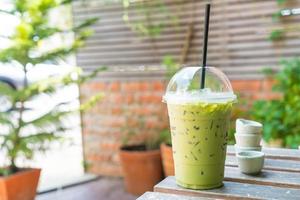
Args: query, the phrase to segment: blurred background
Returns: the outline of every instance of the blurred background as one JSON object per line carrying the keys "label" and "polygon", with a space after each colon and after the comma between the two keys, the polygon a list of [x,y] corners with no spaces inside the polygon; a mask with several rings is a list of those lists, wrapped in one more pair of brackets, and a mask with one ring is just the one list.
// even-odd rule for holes
{"label": "blurred background", "polygon": [[[36,109],[24,117],[33,118],[52,109],[51,105],[70,100],[76,100],[68,106],[72,108],[79,107],[79,103],[100,92],[106,96],[91,109],[84,113],[74,115],[63,123],[73,127],[65,133],[67,141],[63,143],[54,142],[46,153],[39,153],[30,161],[19,160],[20,165],[43,168],[38,192],[55,191],[57,192],[39,195],[38,199],[74,199],[71,194],[56,189],[100,178],[105,181],[99,186],[89,186],[99,191],[106,186],[103,199],[119,199],[111,193],[121,195],[125,192],[120,179],[110,177],[122,177],[123,173],[118,153],[121,146],[129,144],[137,144],[155,140],[158,149],[161,143],[169,143],[169,126],[166,107],[161,101],[168,81],[174,72],[184,66],[196,66],[201,64],[204,14],[204,5],[208,2],[212,4],[210,29],[208,47],[208,65],[221,69],[229,78],[233,87],[239,98],[232,115],[232,129],[229,136],[229,144],[234,144],[234,123],[236,118],[247,118],[262,122],[264,126],[263,135],[265,146],[277,147],[296,148],[300,145],[300,115],[297,111],[300,107],[300,23],[300,2],[296,0],[267,0],[263,1],[221,0],[207,1],[197,0],[76,0],[71,5],[55,8],[49,17],[49,23],[63,27],[79,26],[83,21],[93,18],[98,18],[97,22],[89,25],[92,33],[82,48],[54,63],[39,63],[28,75],[29,84],[50,76],[67,74],[72,66],[79,66],[85,74],[91,72],[101,66],[106,66],[106,70],[100,73],[93,79],[78,86],[74,84],[63,88],[50,97],[41,95],[28,105]],[[13,15],[2,12],[11,8],[15,0],[1,0],[0,6],[0,48],[4,49],[10,45],[7,37],[13,34],[20,21]],[[24,75],[11,65],[3,63],[0,67],[0,80],[9,83],[18,90]],[[74,39],[76,34],[66,34],[62,37],[55,36],[40,45],[42,49],[53,48]],[[1,107],[10,106],[5,96],[0,99]],[[0,164],[5,163],[5,154],[0,155]],[[134,196],[128,195],[123,198],[134,199]]]}

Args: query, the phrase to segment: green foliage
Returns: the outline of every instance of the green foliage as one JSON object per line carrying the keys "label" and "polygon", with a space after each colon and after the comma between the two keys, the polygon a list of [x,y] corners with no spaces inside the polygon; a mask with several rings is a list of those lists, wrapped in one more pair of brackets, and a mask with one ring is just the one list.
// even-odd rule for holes
{"label": "green foliage", "polygon": [[283,39],[284,37],[285,31],[281,29],[275,29],[277,30],[273,30],[270,34],[269,36],[269,40],[273,41],[277,41]]}
{"label": "green foliage", "polygon": [[[152,13],[158,12],[162,14],[163,18],[167,18],[170,19],[173,24],[176,25],[178,20],[177,17],[173,16],[169,11],[167,7],[163,1],[162,0],[142,1],[131,2],[130,0],[122,0],[123,5],[124,9],[123,20],[133,31],[137,32],[140,36],[153,37],[159,36],[163,30],[166,26],[165,22],[162,21],[153,23],[152,18]],[[140,18],[132,21],[131,17],[133,16],[137,16]]]}
{"label": "green foliage", "polygon": [[[52,110],[34,119],[26,120],[24,115],[27,111],[26,104],[32,100],[38,98],[40,94],[47,95],[51,95],[57,92],[61,88],[69,85],[78,84],[82,84],[95,76],[106,68],[100,68],[94,72],[88,75],[84,75],[79,67],[67,74],[48,78],[28,85],[27,75],[28,71],[41,63],[57,63],[57,60],[63,59],[67,56],[75,52],[84,45],[85,40],[93,33],[87,28],[98,21],[95,18],[89,19],[73,27],[57,27],[50,25],[50,13],[61,6],[70,6],[71,0],[13,0],[13,5],[11,10],[1,10],[0,12],[12,15],[19,19],[19,23],[16,27],[14,33],[9,37],[11,45],[5,49],[0,50],[0,62],[13,64],[17,63],[21,66],[25,74],[23,87],[19,90],[15,90],[7,86],[7,84],[0,84],[0,89],[1,95],[6,96],[11,102],[14,108],[9,111],[0,113],[0,122],[1,126],[0,139],[0,148],[6,153],[6,157],[10,163],[7,168],[0,168],[0,175],[8,175],[17,171],[16,160],[17,158],[33,159],[35,152],[40,151],[44,152],[48,149],[51,142],[62,140],[63,133],[70,128],[65,125],[64,120],[75,113],[82,112],[90,108],[104,96],[102,94],[98,94],[82,105],[77,109],[70,109],[66,110],[66,106],[73,102],[57,103]],[[64,36],[68,34],[74,35],[74,41],[67,44],[62,43],[61,46],[46,50],[41,50],[41,46],[56,36]]]}
{"label": "green foliage", "polygon": [[285,1],[287,0],[276,0],[278,5],[282,5],[287,2]]}
{"label": "green foliage", "polygon": [[297,148],[300,143],[300,127],[299,123],[300,119],[300,84],[299,86],[300,78],[300,59],[298,58],[287,61],[283,61],[282,64],[284,68],[274,76],[276,83],[273,88],[273,90],[282,94],[282,98],[269,101],[264,100],[256,101],[253,106],[251,113],[254,119],[258,120],[264,123],[263,137],[266,141],[270,141],[270,139],[283,139],[284,145],[288,147]]}
{"label": "green foliage", "polygon": [[[125,122],[125,126],[122,129],[123,134],[122,139],[122,145],[125,146],[132,142],[136,136],[137,137],[139,135],[138,131],[146,129],[145,124],[145,119],[142,117],[134,118],[128,110],[125,110],[124,113],[126,118]],[[170,129],[158,130],[154,130],[160,133],[159,135],[151,134],[146,135],[143,142],[148,150],[151,149],[157,149],[161,143],[166,143],[171,145],[171,136],[169,130]],[[169,79],[174,75],[179,68],[179,66],[173,58],[172,56],[166,56],[163,58],[162,65],[165,67],[166,71],[166,78]],[[131,121],[133,120],[137,120],[137,124],[132,124]]]}
{"label": "green foliage", "polygon": [[282,15],[281,16],[281,11],[278,11],[272,14],[272,18],[274,22],[278,22]]}
{"label": "green foliage", "polygon": [[[175,60],[172,56],[168,55],[166,55],[165,57],[164,55],[162,62],[162,67],[163,65],[166,71],[166,79],[169,81],[173,76],[180,68],[180,66]],[[161,143],[165,143],[169,145],[171,145],[172,144],[171,139],[171,134],[169,128],[165,129],[160,132],[160,141]]]}
{"label": "green foliage", "polygon": [[276,70],[269,68],[264,68],[262,71],[263,74],[268,78],[273,78],[274,76],[277,72]]}
{"label": "green foliage", "polygon": [[[46,151],[49,147],[50,142],[64,139],[62,138],[63,133],[70,128],[66,126],[62,121],[79,112],[83,112],[91,108],[98,101],[104,96],[102,94],[98,94],[80,106],[78,109],[66,110],[63,108],[72,103],[73,102],[67,102],[59,103],[52,109],[46,113],[34,119],[26,121],[23,117],[25,112],[24,108],[15,109],[11,111],[0,113],[0,124],[6,126],[7,129],[1,131],[0,142],[1,149],[5,151],[12,164],[15,165],[15,160],[20,157],[28,159],[32,159],[36,151]],[[50,78],[40,81],[19,90],[12,89],[3,84],[0,84],[0,91],[4,91],[8,94],[15,107],[22,102],[27,102],[34,98],[37,98],[41,93],[46,94],[52,94],[62,87],[82,82],[82,80],[87,78],[81,74],[81,70],[77,70],[61,77]],[[14,172],[16,166],[12,166],[8,169],[12,172]],[[76,73],[76,77],[74,80],[74,73]]]}
{"label": "green foliage", "polygon": [[171,134],[169,130],[168,129],[164,129],[166,130],[161,131],[160,135],[161,139],[161,141],[168,145],[172,145],[171,136]]}
{"label": "green foliage", "polygon": [[[275,42],[278,41],[283,40],[288,32],[299,32],[300,28],[300,27],[296,25],[292,25],[288,26],[286,25],[279,28],[273,29],[269,35],[268,39],[271,41]],[[278,23],[284,17],[284,18],[288,17],[292,17],[293,16],[283,16],[282,13],[284,10],[286,6],[285,4],[289,1],[285,0],[277,0],[277,2],[279,9],[275,12],[272,15],[272,17],[273,21]]]}
{"label": "green foliage", "polygon": [[[10,11],[14,16],[19,18],[20,22],[17,26],[14,33],[11,37],[11,41],[12,45],[8,48],[1,51],[0,56],[0,62],[10,62],[14,60],[25,66],[29,63],[34,64],[42,63],[48,61],[52,61],[58,58],[62,58],[72,53],[83,46],[84,42],[91,33],[91,32],[87,27],[96,22],[97,18],[89,19],[74,27],[62,29],[58,27],[52,27],[49,23],[49,13],[54,9],[62,5],[66,5],[67,1],[49,0],[42,0],[30,1],[16,0],[14,3],[14,8]],[[66,34],[68,33],[75,33],[74,42],[67,46],[66,45],[41,53],[39,46],[49,38],[58,34]]]}
{"label": "green foliage", "polygon": [[93,165],[89,162],[85,160],[83,160],[82,163],[82,165],[84,169],[84,171],[88,171],[92,166]]}
{"label": "green foliage", "polygon": [[165,68],[166,72],[166,76],[167,80],[171,79],[173,76],[177,71],[180,67],[178,63],[176,62],[172,56],[168,55],[167,55],[163,57],[162,64]]}
{"label": "green foliage", "polygon": [[146,147],[146,150],[158,149],[161,143],[162,143],[162,139],[160,135],[154,134],[159,130],[153,129],[150,131],[147,130],[146,125],[146,121],[145,117],[140,116],[136,117],[132,116],[128,109],[127,111],[129,112],[123,112],[125,116],[125,122],[123,127],[122,128],[122,136],[121,141],[123,146],[133,145],[133,144],[137,142],[140,143]]}

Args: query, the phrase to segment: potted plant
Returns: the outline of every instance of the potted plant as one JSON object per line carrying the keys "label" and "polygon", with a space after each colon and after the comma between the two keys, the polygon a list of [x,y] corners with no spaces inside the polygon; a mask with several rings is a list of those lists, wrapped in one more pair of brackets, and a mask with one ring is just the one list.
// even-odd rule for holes
{"label": "potted plant", "polygon": [[153,190],[153,186],[162,180],[163,173],[161,163],[161,157],[159,147],[160,143],[161,143],[159,135],[153,135],[153,133],[145,134],[138,134],[138,131],[145,129],[145,119],[141,117],[137,119],[137,123],[129,123],[132,121],[132,117],[128,117],[130,118],[126,118],[126,125],[123,129],[122,145],[120,148],[119,155],[123,172],[124,177],[125,187],[128,192],[136,195],[140,195],[147,191]]}
{"label": "potted plant", "polygon": [[300,116],[299,112],[300,108],[300,88],[299,84],[300,80],[300,58],[295,58],[282,62],[283,67],[282,70],[275,74],[271,73],[272,71],[268,70],[267,72],[275,82],[273,86],[273,91],[279,93],[280,95],[278,98],[270,100],[261,100],[254,102],[251,112],[253,119],[261,121],[263,124],[263,138],[267,143],[277,147],[283,146],[293,148],[298,148],[300,141],[300,129],[299,125]]}
{"label": "potted plant", "polygon": [[[9,200],[32,200],[35,196],[41,169],[21,168],[19,160],[31,160],[37,151],[43,152],[49,148],[50,142],[61,140],[63,134],[68,128],[63,121],[67,117],[79,111],[83,111],[91,107],[100,99],[102,95],[97,95],[77,109],[72,109],[66,106],[73,102],[59,102],[52,107],[48,104],[49,110],[46,112],[34,117],[28,117],[30,113],[35,111],[32,102],[38,99],[43,95],[49,95],[48,98],[60,88],[70,85],[83,83],[97,74],[98,70],[89,75],[82,75],[81,70],[77,68],[63,75],[59,75],[47,78],[36,82],[30,83],[28,79],[28,72],[33,69],[41,63],[57,63],[57,60],[71,54],[81,47],[90,34],[90,31],[86,28],[90,25],[96,22],[96,18],[85,21],[77,26],[70,28],[54,27],[49,24],[49,16],[53,9],[70,4],[71,1],[44,0],[28,1],[17,0],[12,2],[11,10],[1,11],[18,19],[19,23],[16,27],[14,33],[6,38],[10,42],[8,47],[0,51],[0,62],[16,66],[23,71],[24,77],[20,88],[16,89],[4,83],[0,83],[0,89],[1,95],[8,99],[11,105],[10,109],[0,113],[0,123],[1,127],[0,138],[0,144],[1,150],[5,155],[5,163],[1,163],[0,174],[0,199]],[[52,37],[63,36],[66,34],[75,34],[73,42],[65,43],[58,47],[51,49],[40,48],[46,43],[51,41]]]}
{"label": "potted plant", "polygon": [[167,176],[174,176],[175,172],[174,171],[174,164],[172,148],[171,138],[171,134],[169,130],[167,129],[166,129],[161,132],[162,141],[163,141],[160,146],[162,160],[164,175]]}

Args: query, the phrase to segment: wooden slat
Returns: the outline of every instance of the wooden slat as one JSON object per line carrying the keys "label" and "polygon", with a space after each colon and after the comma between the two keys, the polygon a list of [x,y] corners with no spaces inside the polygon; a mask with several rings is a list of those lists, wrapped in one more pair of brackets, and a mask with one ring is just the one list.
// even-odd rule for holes
{"label": "wooden slat", "polygon": [[[264,10],[263,14],[260,12],[250,12],[245,16],[238,15],[234,12],[226,17],[226,21],[224,21],[224,12],[217,13],[213,13],[211,20],[211,25],[210,29],[215,31],[222,28],[238,29],[242,27],[246,27],[259,25],[262,28],[277,26],[282,24],[279,22],[273,22],[271,16],[277,10],[274,8],[272,9]],[[189,22],[195,21],[195,28],[198,29],[202,28],[203,18],[199,18],[205,14],[197,11],[196,9],[195,15],[200,17],[195,18],[189,13],[185,11],[190,9],[185,7],[185,8],[180,10],[180,12],[174,10],[174,14],[179,19],[175,22],[170,20],[164,15],[155,15],[151,18],[154,22],[158,21],[165,26],[168,26],[164,28],[168,30],[184,29]],[[126,26],[122,18],[123,15],[121,11],[118,14],[109,16],[101,15],[101,10],[100,13],[96,13],[93,15],[88,14],[74,17],[75,24],[79,23],[83,20],[93,17],[98,17],[100,18],[99,22],[92,26],[93,29],[97,31],[102,31],[103,34],[108,30],[113,30],[124,31],[123,33],[127,32]],[[283,22],[288,23],[295,23],[296,26],[300,16],[292,16],[292,17],[284,19]],[[145,18],[142,16],[133,16],[131,20],[134,22],[138,20],[142,20]],[[248,8],[246,12],[252,10]],[[245,12],[242,13],[245,15]]]}
{"label": "wooden slat", "polygon": [[[285,160],[289,160],[300,161],[300,150],[291,149],[275,148],[262,148],[262,150],[265,154],[267,158],[280,159]],[[234,155],[235,153],[235,151],[234,146],[229,145],[227,149],[227,154]]]}
{"label": "wooden slat", "polygon": [[172,194],[169,194],[157,192],[146,192],[136,200],[212,200],[211,198],[207,198],[195,197]]}
{"label": "wooden slat", "polygon": [[[111,13],[113,12],[117,12],[121,9],[123,8],[121,4],[115,3],[106,3],[102,1],[96,0],[91,0],[87,1],[79,1],[74,3],[74,5],[77,9],[73,12],[78,15],[83,14],[88,10],[91,12],[95,12],[104,11]],[[246,1],[236,0],[226,0],[225,4],[230,4],[230,7],[235,8],[238,4],[238,6],[242,5],[257,4],[264,2],[259,0],[253,0],[245,2]],[[193,0],[164,0],[165,3],[171,7],[173,6],[176,7],[179,5],[184,5],[193,3]],[[214,6],[223,6],[224,4],[224,0],[215,0],[212,2]],[[203,6],[208,2],[203,1],[199,1],[196,5]],[[274,6],[277,3],[272,0],[264,0],[264,1],[265,2],[269,2],[273,4]]]}
{"label": "wooden slat", "polygon": [[[127,44],[114,43],[109,47],[105,45],[101,45],[101,43],[97,45],[97,41],[93,41],[89,41],[91,44],[81,50],[80,53],[81,56],[86,56],[92,53],[98,53],[94,51],[96,51],[100,54],[101,53],[121,53],[125,51],[132,50],[136,51],[138,50],[145,51],[149,49],[147,48],[151,48],[151,43],[146,42],[126,43]],[[258,40],[254,43],[252,42],[236,43],[231,43],[225,46],[230,50],[237,50],[241,51],[246,50],[257,50],[257,48],[271,48],[274,46],[272,43],[265,40]],[[159,52],[168,49],[173,49],[175,48],[180,49],[183,44],[183,41],[175,41],[171,43],[169,42],[163,41],[155,44]],[[279,45],[283,48],[287,46],[292,47],[300,47],[300,41],[297,39],[291,39]],[[222,47],[219,40],[210,41],[210,43],[214,42],[217,44],[211,47],[210,46],[210,51],[215,50]],[[201,46],[203,41],[197,40],[192,43],[194,47],[189,51],[196,51],[195,46]]]}
{"label": "wooden slat", "polygon": [[[91,37],[87,42],[87,47],[96,46],[105,46],[109,45],[109,44],[113,46],[118,45],[124,45],[124,46],[132,44],[135,45],[143,44],[147,45],[151,45],[150,39],[144,38],[138,38],[135,36],[132,38],[122,35],[125,37],[109,37],[101,34],[101,36],[96,35],[95,37]],[[244,43],[250,43],[254,44],[257,42],[264,42],[262,41],[268,42],[267,37],[267,33],[265,34],[258,34],[240,35],[221,37],[213,37],[209,40],[209,44],[212,44],[212,47],[210,45],[210,49],[215,47],[213,45],[220,45],[221,42],[225,40],[228,45],[236,44],[241,45]],[[164,35],[160,36],[160,37],[155,39],[155,43],[159,48],[160,43],[171,43],[167,39],[174,41],[178,44],[182,44],[182,41],[180,41],[184,36],[186,34],[182,33],[173,32],[172,34]],[[202,42],[202,38],[201,35],[196,35],[192,43],[197,46],[201,46]],[[295,32],[291,32],[286,35],[288,40],[293,39],[298,40],[299,34]],[[281,42],[273,43],[269,42],[272,46],[276,47],[280,47],[285,44],[290,45],[285,42]],[[112,35],[115,33],[111,33]]]}
{"label": "wooden slat", "polygon": [[[235,64],[242,64],[246,65],[253,64],[276,64],[280,58],[284,56],[286,57],[290,56],[291,57],[300,51],[300,47],[295,47],[297,48],[292,48],[281,51],[269,51],[265,49],[256,51],[252,50],[246,51],[231,51],[231,55],[224,60],[223,60],[222,56],[223,56],[222,52],[218,50],[212,52],[208,57],[212,61],[215,63],[220,63],[224,65]],[[136,50],[119,52],[108,52],[96,53],[98,52],[83,53],[79,54],[77,58],[82,62],[88,63],[93,62],[101,63],[102,60],[104,63],[107,58],[109,62],[112,59],[115,59],[117,55],[118,57],[122,54],[123,58],[117,58],[115,61],[119,59],[124,59],[136,58],[138,54],[139,58],[142,56],[146,58],[149,57],[150,59],[158,55],[164,55],[169,54],[177,56],[180,52],[180,49],[162,49],[155,51],[150,48],[147,50],[139,50],[141,51]],[[198,58],[198,55],[190,55],[189,58],[194,59]],[[252,56],[249,55],[256,55],[256,59]],[[215,58],[219,58],[218,60],[214,60]]]}
{"label": "wooden slat", "polygon": [[[268,21],[264,23],[262,22],[266,18],[262,18],[262,20],[254,22],[256,21],[251,20],[249,24],[246,22],[250,20],[239,20],[235,25],[234,22],[222,23],[222,21],[218,22],[212,22],[210,29],[210,34],[215,37],[217,36],[221,37],[218,34],[224,33],[224,27],[225,29],[225,33],[232,34],[243,34],[247,33],[262,34],[267,34],[271,32],[273,28],[280,28],[280,25],[277,23],[272,23],[272,21]],[[114,36],[119,37],[126,36],[127,38],[137,36],[134,32],[131,32],[130,28],[124,24],[118,24],[114,25],[112,24],[106,25],[101,23],[101,20],[97,25],[93,27],[96,35],[98,34],[105,37],[106,36],[110,37]],[[186,19],[183,21],[179,21],[179,23],[175,24],[171,22],[164,23],[163,35],[157,36],[158,38],[167,34],[173,33],[177,31],[182,32],[187,29],[188,24],[191,20]],[[203,29],[202,22],[198,21],[197,20],[193,30],[196,32],[202,33]],[[299,19],[290,20],[288,23],[292,26],[296,26]],[[113,35],[108,35],[111,33]],[[252,28],[255,27],[255,29]],[[118,16],[121,17],[123,16]]]}
{"label": "wooden slat", "polygon": [[[113,58],[114,62],[114,65],[132,64],[132,66],[143,65],[155,64],[162,61],[162,58],[158,57],[154,54],[150,54],[153,56],[149,56],[144,54],[137,54],[133,61],[128,62],[129,57],[124,56],[120,57],[120,55],[118,55],[107,57],[89,58],[85,58],[78,61],[79,65],[90,66],[108,65]],[[240,59],[232,59],[230,56],[230,59],[225,59],[221,58],[220,59],[221,55],[212,55],[208,56],[208,65],[220,67],[218,66],[229,66],[233,67],[236,66],[240,67],[247,66],[260,66],[261,70],[271,65],[275,65],[279,63],[280,59],[276,57],[274,58],[258,58],[256,59],[252,58],[246,59],[248,58]],[[195,55],[187,57],[190,59],[197,60],[200,58],[199,55]],[[292,54],[285,53],[287,54],[279,54],[282,56],[284,55],[286,59],[288,58],[293,58]],[[177,60],[181,57],[171,52],[169,55],[173,55],[173,58]]]}
{"label": "wooden slat", "polygon": [[[76,2],[73,7],[74,19],[75,24],[90,17],[101,17],[100,22],[93,26],[95,33],[87,42],[87,46],[77,54],[77,58],[78,64],[87,70],[103,65],[111,67],[121,66],[135,68],[142,65],[153,65],[160,66],[163,56],[168,55],[173,56],[175,60],[180,60],[183,47],[189,25],[193,21],[192,14],[194,11],[195,17],[194,32],[185,64],[194,64],[199,63],[201,52],[203,32],[204,8],[205,1],[179,0],[164,0],[170,13],[178,18],[176,26],[165,14],[160,11],[155,11],[151,13],[152,24],[160,22],[166,26],[161,34],[153,39],[145,37],[138,37],[137,33],[133,32],[123,21],[123,8],[121,4],[113,3],[108,5],[100,1],[89,1],[84,3]],[[250,79],[264,77],[261,73],[262,69],[268,66],[279,69],[278,62],[281,57],[287,58],[300,56],[300,46],[299,32],[289,32],[283,42],[272,42],[268,41],[269,34],[275,28],[280,28],[283,26],[299,26],[300,16],[285,17],[281,22],[273,22],[272,14],[279,10],[276,1],[270,0],[263,1],[259,0],[251,0],[247,1],[235,0],[215,0],[211,2],[212,4],[212,9],[208,55],[208,64],[219,67],[226,70],[225,73],[229,74],[230,78],[245,78]],[[145,16],[137,15],[131,12],[130,17],[133,21],[142,19]],[[300,6],[300,1],[293,1],[293,7]]]}
{"label": "wooden slat", "polygon": [[177,185],[175,181],[175,177],[168,177],[154,187],[154,191],[156,192],[169,193],[183,195],[202,197],[216,198],[229,199],[290,199],[288,200],[295,199],[300,199],[300,189],[282,188],[273,186],[257,185],[244,183],[240,183],[228,181],[224,181],[224,186],[220,188],[209,190],[191,190],[182,188]]}
{"label": "wooden slat", "polygon": [[[277,9],[277,4],[273,1],[253,1],[253,0],[246,2],[248,3],[239,2],[235,5],[228,6],[228,3],[230,3],[230,0],[226,0],[223,4],[212,2],[213,6],[212,13],[212,18],[220,13],[228,13],[229,16],[243,16],[248,15],[248,13],[264,15],[268,14],[268,11]],[[93,8],[88,6],[77,8],[74,12],[76,19],[85,17],[85,15],[93,16],[98,13],[102,14],[105,18],[107,16],[112,17],[119,14],[123,7],[119,6],[116,10],[107,11],[107,5],[102,6],[93,6]],[[194,3],[190,1],[186,0],[176,3],[172,3],[165,0],[163,1],[166,2],[167,8],[170,12],[175,12],[179,14],[183,14],[187,12],[182,12],[182,10],[177,8],[186,8],[193,12],[193,7],[200,8],[194,11],[202,16],[204,15],[204,9],[199,9],[204,7],[205,2],[196,2]],[[161,13],[159,9],[153,10],[152,17],[159,17],[164,16],[164,13]],[[263,9],[267,11],[266,13],[259,12],[260,9]],[[80,8],[82,12],[78,12]],[[133,16],[137,18],[139,16]],[[120,5],[119,3],[115,5]],[[176,1],[171,1],[174,2]]]}
{"label": "wooden slat", "polygon": [[247,175],[240,172],[238,168],[232,167],[225,167],[225,176],[224,180],[229,181],[245,183],[248,183],[260,185],[266,185],[282,187],[300,189],[300,174],[298,173],[294,173],[278,171],[274,171],[264,170],[259,174],[254,176],[252,175]]}
{"label": "wooden slat", "polygon": [[[264,162],[264,169],[269,170],[280,171],[293,172],[300,173],[300,162],[298,161],[289,161],[285,160],[275,159],[266,158]],[[226,160],[226,166],[233,167],[238,167],[237,159],[235,156],[231,155],[227,155]]]}

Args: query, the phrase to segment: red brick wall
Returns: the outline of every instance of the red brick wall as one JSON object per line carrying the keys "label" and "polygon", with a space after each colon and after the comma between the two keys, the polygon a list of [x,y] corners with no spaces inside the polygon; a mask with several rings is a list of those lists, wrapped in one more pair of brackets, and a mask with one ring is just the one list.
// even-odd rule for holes
{"label": "red brick wall", "polygon": [[[165,89],[163,81],[126,81],[118,82],[92,82],[81,87],[81,93],[83,100],[86,96],[90,96],[99,92],[104,92],[106,96],[101,103],[98,103],[90,112],[83,114],[83,133],[84,155],[87,163],[90,164],[89,172],[105,175],[120,176],[121,172],[119,164],[119,160],[117,152],[122,140],[122,136],[129,130],[125,128],[127,123],[130,127],[130,131],[134,131],[138,134],[132,139],[137,143],[142,140],[145,135],[159,134],[161,130],[168,127],[168,119],[164,103],[162,103],[162,95]],[[141,129],[136,128],[140,125],[141,119],[145,120]]]}
{"label": "red brick wall", "polygon": [[[104,92],[106,96],[101,103],[98,103],[90,112],[83,114],[83,134],[84,156],[87,162],[90,166],[88,171],[96,174],[112,176],[121,176],[122,174],[117,153],[120,146],[122,136],[126,131],[125,127],[126,123],[138,133],[138,136],[133,139],[137,142],[142,141],[144,135],[159,134],[161,130],[168,127],[168,121],[166,107],[161,101],[165,88],[165,84],[161,81],[117,81],[115,82],[91,82],[81,87],[81,93],[83,100],[87,96],[100,92]],[[248,99],[250,104],[255,99],[269,99],[279,96],[270,91],[273,81],[269,80],[232,80],[232,85],[235,91],[240,94],[243,98]],[[146,119],[143,128],[139,128],[138,121],[142,118]]]}
{"label": "red brick wall", "polygon": [[249,100],[249,103],[253,102],[253,100],[262,99],[271,99],[278,98],[279,94],[272,91],[272,87],[274,83],[274,80],[269,79],[266,79],[262,80],[232,80],[231,83],[233,88],[236,93],[240,94],[240,97]]}

